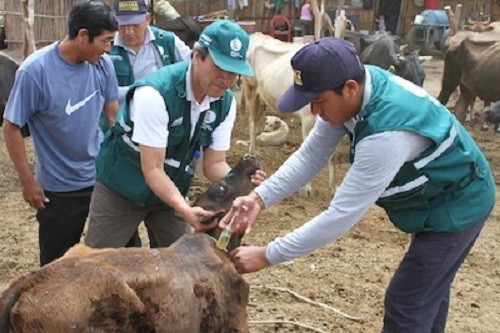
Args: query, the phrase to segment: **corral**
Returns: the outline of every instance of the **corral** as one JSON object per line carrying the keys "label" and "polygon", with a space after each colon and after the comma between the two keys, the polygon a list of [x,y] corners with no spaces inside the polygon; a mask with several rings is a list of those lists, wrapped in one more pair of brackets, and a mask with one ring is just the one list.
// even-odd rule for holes
{"label": "corral", "polygon": [[[382,323],[384,291],[406,248],[408,237],[394,228],[388,221],[384,211],[373,207],[357,226],[339,241],[303,258],[244,277],[251,287],[248,314],[249,321],[292,321],[311,326],[326,332],[379,332]],[[498,288],[500,281],[500,208],[497,206],[474,248],[459,272],[452,287],[451,304],[448,325],[448,332],[481,333],[496,333],[500,324],[498,300],[500,296]],[[9,280],[16,277],[34,267],[38,264],[37,225],[34,212],[24,203],[20,186],[0,135],[0,284],[0,290],[4,289]],[[324,209],[330,201],[326,168],[314,181],[315,196],[312,200],[294,195],[262,214],[253,233],[244,239],[246,244],[261,245],[303,223]],[[301,141],[300,126],[295,118],[285,118],[290,127],[290,134],[286,143],[280,147],[258,147],[262,168],[270,174],[278,168],[282,161],[297,148]],[[467,126],[488,157],[497,180],[500,179],[500,153],[498,149],[500,138],[491,132],[480,132],[480,121]],[[229,163],[234,164],[248,149],[234,144],[235,140],[248,140],[248,115],[239,111],[236,127],[233,133],[233,146],[229,154]],[[435,96],[439,93],[443,64],[440,58],[423,64],[428,75],[424,87]],[[251,332],[308,332],[305,328],[284,324],[262,324],[250,324]],[[361,322],[351,320],[336,312],[297,298],[290,293],[276,288],[286,288],[316,302],[338,309],[351,316],[362,318]],[[346,151],[342,149],[340,173],[344,174],[348,167]],[[203,179],[197,179],[196,188],[204,188],[206,183]]]}

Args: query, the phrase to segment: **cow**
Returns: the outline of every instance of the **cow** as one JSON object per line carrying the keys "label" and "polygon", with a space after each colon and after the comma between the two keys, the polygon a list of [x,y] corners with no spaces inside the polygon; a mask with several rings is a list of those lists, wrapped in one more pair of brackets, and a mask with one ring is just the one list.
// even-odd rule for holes
{"label": "cow", "polygon": [[[168,248],[150,249],[146,248],[92,249],[81,244],[74,246],[62,257],[47,265],[32,271],[13,281],[0,297],[0,333],[107,332],[176,332],[180,333],[205,332],[249,333],[246,313],[249,291],[249,286],[236,270],[226,252],[214,246],[216,240],[206,233],[184,235]],[[235,197],[249,192],[254,187],[249,178],[259,167],[256,158],[248,155],[223,179],[210,185],[193,204],[215,212],[217,217],[228,211]],[[229,250],[238,245],[237,237],[230,241]],[[201,222],[216,225],[217,218]]]}
{"label": "cow", "polygon": [[499,64],[500,58],[500,34],[490,33],[475,33],[459,32],[447,41],[447,49],[445,53],[444,67],[442,81],[442,86],[438,99],[444,106],[448,102],[451,95],[456,88],[460,85],[460,96],[454,107],[454,111],[457,117],[461,122],[465,122],[467,109],[474,101],[476,97],[482,99],[486,104],[500,100],[500,88],[497,83],[500,72],[500,68]]}
{"label": "cow", "polygon": [[[0,52],[0,126],[2,125],[5,108],[9,95],[14,83],[15,77],[16,72],[20,65],[13,59],[4,53]],[[27,124],[21,128],[21,133],[23,137],[27,137],[31,135]]]}
{"label": "cow", "polygon": [[198,39],[202,31],[202,27],[195,21],[189,16],[180,16],[176,18],[172,19],[167,19],[163,17],[158,16],[155,21],[154,25],[162,29],[173,32],[175,34],[191,48],[193,48],[194,44]]}
{"label": "cow", "polygon": [[[242,77],[242,91],[240,105],[243,110],[249,110],[249,126],[250,144],[249,151],[252,155],[256,153],[256,124],[260,117],[261,100],[270,111],[278,112],[275,107],[275,104],[280,95],[284,93],[289,86],[293,84],[293,72],[290,62],[293,55],[304,46],[303,44],[283,42],[268,35],[257,32],[250,36],[250,42],[247,54],[247,58],[254,72],[254,77]],[[292,114],[300,119],[302,138],[304,139],[312,128],[316,120],[316,116],[311,113],[309,104]],[[313,186],[309,183],[299,190],[299,195],[303,197],[309,197],[313,196]]]}
{"label": "cow", "polygon": [[493,103],[486,107],[484,111],[485,115],[485,120],[486,122],[494,124],[496,133],[500,133],[500,101],[498,101]]}
{"label": "cow", "polygon": [[425,73],[421,64],[425,60],[429,57],[419,57],[417,51],[413,51],[407,55],[404,56],[400,54],[401,48],[400,50],[398,39],[395,39],[393,35],[377,33],[377,38],[371,41],[363,49],[363,44],[366,44],[366,41],[361,43],[362,50],[360,54],[360,60],[365,64],[371,64],[387,70],[389,70],[411,82],[419,86],[422,86],[425,79]]}
{"label": "cow", "polygon": [[[443,39],[445,40],[443,49],[444,55],[444,69],[442,81],[442,88],[437,99],[446,106],[451,95],[461,83],[461,79],[467,75],[472,73],[468,70],[474,67],[475,62],[480,58],[483,51],[493,43],[498,41],[500,33],[500,22],[480,21],[474,21],[468,20],[468,24],[464,25],[461,30],[451,35],[451,30],[446,30]],[[454,107],[454,112],[464,123],[468,118],[472,119],[474,115],[473,110],[473,105],[476,96],[470,97],[467,91],[462,99],[457,101]],[[468,43],[474,45],[468,50],[464,50],[461,43],[469,39]],[[487,130],[487,124],[483,122],[482,129]],[[466,110],[470,110],[468,116]],[[469,104],[463,105],[469,101]],[[461,87],[461,90],[466,89]]]}
{"label": "cow", "polygon": [[13,59],[4,53],[0,52],[0,125],[2,124],[4,111],[9,95],[14,83],[15,77],[16,72],[20,65]]}
{"label": "cow", "polygon": [[0,25],[0,50],[3,49],[7,48],[7,46],[5,42],[5,38],[6,38],[5,34],[5,30],[4,25]]}

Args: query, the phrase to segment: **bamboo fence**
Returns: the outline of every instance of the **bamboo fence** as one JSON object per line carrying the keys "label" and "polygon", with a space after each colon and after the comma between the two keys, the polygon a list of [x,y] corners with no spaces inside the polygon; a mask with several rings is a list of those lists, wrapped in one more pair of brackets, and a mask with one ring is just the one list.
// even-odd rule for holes
{"label": "bamboo fence", "polygon": [[[35,17],[33,29],[37,49],[65,37],[67,30],[66,24],[68,14],[71,8],[78,0],[34,0]],[[16,50],[22,49],[24,32],[24,19],[21,0],[0,0],[0,9],[4,11],[6,40],[10,49]],[[269,20],[275,13],[273,9],[266,8],[265,3],[272,4],[274,0],[249,0],[249,6],[235,13],[231,13],[231,17],[241,21],[255,22],[255,31],[268,32]],[[180,14],[194,17],[226,9],[228,0],[169,0]],[[410,29],[413,18],[424,8],[415,6],[414,0],[402,0],[404,7],[402,11],[402,30],[403,34]],[[293,26],[298,24],[300,10],[294,4],[295,0],[292,0],[284,3],[280,13],[289,17]],[[371,29],[374,14],[377,13],[379,0],[374,0],[373,10],[369,13],[364,11],[361,19],[366,20],[367,25],[364,29]],[[469,12],[468,6],[471,1],[443,0],[440,6],[451,5],[453,9],[458,2],[463,4],[462,13],[465,14]],[[326,11],[330,12],[337,8],[338,0],[326,0]],[[113,0],[104,0],[112,5]],[[149,0],[154,4],[159,0]],[[5,8],[1,7],[3,1]],[[493,4],[497,1],[490,0]],[[349,0],[345,4],[350,4]]]}

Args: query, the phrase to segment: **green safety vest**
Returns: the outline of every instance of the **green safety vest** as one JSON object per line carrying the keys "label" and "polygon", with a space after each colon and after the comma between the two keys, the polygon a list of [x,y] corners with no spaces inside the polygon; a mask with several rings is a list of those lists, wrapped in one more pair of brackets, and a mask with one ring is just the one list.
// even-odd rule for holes
{"label": "green safety vest", "polygon": [[144,178],[141,168],[139,146],[131,140],[134,124],[129,117],[129,102],[136,88],[140,86],[151,86],[159,92],[164,100],[169,117],[168,129],[169,133],[164,169],[183,195],[187,195],[191,184],[194,170],[190,166],[200,151],[212,143],[212,133],[228,115],[233,96],[231,91],[227,89],[221,98],[210,103],[209,109],[202,112],[196,127],[194,136],[190,140],[191,122],[190,101],[186,101],[186,77],[189,61],[183,61],[169,66],[163,67],[145,78],[137,81],[131,86],[127,94],[126,100],[121,106],[114,126],[107,132],[96,161],[96,168],[97,180],[137,205],[143,207],[149,207],[162,204],[161,200],[151,191]]}
{"label": "green safety vest", "polygon": [[[377,202],[387,213],[392,223],[398,228],[406,232],[436,231],[449,232],[460,231],[470,226],[486,215],[493,206],[495,199],[495,187],[492,173],[485,157],[466,130],[446,108],[422,89],[420,94],[413,94],[410,90],[419,89],[409,83],[374,66],[366,66],[372,76],[372,94],[366,106],[358,112],[354,135],[351,135],[351,162],[355,160],[356,146],[362,139],[373,134],[389,131],[409,131],[414,132],[431,140],[433,144],[416,159],[405,163]],[[403,84],[389,84],[392,79]]]}
{"label": "green safety vest", "polygon": [[[113,62],[119,86],[129,86],[135,81],[133,69],[130,63],[128,53],[122,46],[113,45],[110,52],[110,56]],[[163,62],[163,66],[169,65],[175,63],[175,43],[174,34],[170,32],[151,26],[151,29],[155,37],[153,41],[155,46],[161,57]]]}

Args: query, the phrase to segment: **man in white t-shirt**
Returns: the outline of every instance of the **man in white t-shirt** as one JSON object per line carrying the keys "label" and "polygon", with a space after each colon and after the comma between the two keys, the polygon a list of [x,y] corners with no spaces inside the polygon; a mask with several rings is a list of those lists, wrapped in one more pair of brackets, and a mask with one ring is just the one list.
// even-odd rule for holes
{"label": "man in white t-shirt", "polygon": [[[249,41],[248,34],[237,24],[228,20],[218,20],[206,28],[193,48],[193,60],[181,62],[161,68],[143,79],[135,82],[129,90],[116,122],[107,134],[96,161],[97,175],[96,185],[91,202],[89,228],[85,241],[87,245],[98,248],[123,247],[143,220],[161,247],[168,246],[189,230],[203,231],[206,227],[200,225],[200,219],[214,214],[199,207],[192,207],[185,201],[194,173],[194,165],[203,150],[203,172],[210,181],[216,181],[227,175],[231,168],[226,161],[226,152],[230,147],[230,138],[236,115],[235,99],[229,88],[235,81],[237,75],[254,75],[246,59]],[[259,184],[266,174],[259,170],[253,177],[254,184]]]}

